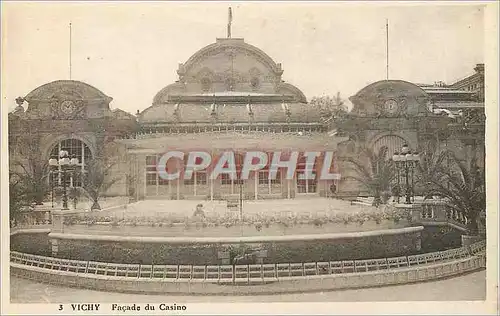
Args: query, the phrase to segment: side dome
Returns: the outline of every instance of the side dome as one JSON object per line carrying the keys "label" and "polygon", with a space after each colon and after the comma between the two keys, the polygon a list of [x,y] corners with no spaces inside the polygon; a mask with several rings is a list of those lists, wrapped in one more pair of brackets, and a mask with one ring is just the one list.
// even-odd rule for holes
{"label": "side dome", "polygon": [[84,82],[72,80],[60,80],[45,84],[35,89],[29,93],[23,98],[28,104],[26,112],[27,117],[34,117],[60,119],[70,119],[100,117],[112,115],[109,104],[113,99],[94,87]]}
{"label": "side dome", "polygon": [[393,116],[416,115],[429,112],[428,105],[430,98],[428,94],[420,87],[412,83],[401,80],[383,80],[371,84],[365,87],[353,96],[349,98],[353,105],[351,114],[363,116]]}
{"label": "side dome", "polygon": [[84,82],[72,80],[58,80],[43,85],[35,89],[26,95],[24,98],[28,103],[35,101],[41,101],[50,100],[56,98],[67,98],[83,100],[98,100],[107,102],[109,104],[112,100],[112,98],[106,95],[101,91],[94,87]]}

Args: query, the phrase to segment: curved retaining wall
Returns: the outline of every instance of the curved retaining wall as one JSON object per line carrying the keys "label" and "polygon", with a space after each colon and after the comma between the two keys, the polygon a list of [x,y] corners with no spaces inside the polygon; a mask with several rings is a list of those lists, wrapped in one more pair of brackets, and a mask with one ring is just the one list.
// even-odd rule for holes
{"label": "curved retaining wall", "polygon": [[11,274],[16,276],[41,282],[95,290],[132,293],[211,295],[245,295],[272,294],[361,288],[403,284],[434,280],[455,276],[465,273],[475,271],[485,267],[486,261],[484,253],[480,253],[471,257],[447,262],[420,266],[368,272],[330,275],[319,275],[296,277],[280,277],[271,282],[265,282],[253,285],[235,284],[228,285],[211,280],[201,279],[192,279],[182,280],[176,279],[138,278],[99,275],[53,270],[21,264],[11,262]]}
{"label": "curved retaining wall", "polygon": [[48,235],[52,244],[53,255],[61,258],[122,263],[160,264],[221,264],[220,253],[229,251],[228,247],[237,248],[236,252],[242,252],[249,247],[265,250],[267,255],[262,263],[318,261],[347,260],[358,259],[380,258],[414,254],[419,252],[421,247],[421,234],[423,226],[396,229],[351,233],[318,234],[285,236],[225,237],[216,238],[176,237],[145,237],[123,236],[83,235],[60,233],[52,233]]}

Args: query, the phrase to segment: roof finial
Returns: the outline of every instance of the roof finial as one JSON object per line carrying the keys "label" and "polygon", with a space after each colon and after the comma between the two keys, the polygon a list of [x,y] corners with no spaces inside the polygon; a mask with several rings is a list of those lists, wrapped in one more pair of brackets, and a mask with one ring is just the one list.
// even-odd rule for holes
{"label": "roof finial", "polygon": [[227,34],[227,38],[231,38],[231,32],[232,16],[232,10],[230,6],[228,9],[228,17]]}

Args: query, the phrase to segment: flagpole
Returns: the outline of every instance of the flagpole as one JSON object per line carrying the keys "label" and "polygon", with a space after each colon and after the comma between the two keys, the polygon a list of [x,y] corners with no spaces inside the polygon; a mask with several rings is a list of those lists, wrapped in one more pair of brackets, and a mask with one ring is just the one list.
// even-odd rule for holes
{"label": "flagpole", "polygon": [[231,31],[232,15],[232,10],[230,6],[228,9],[228,17],[227,34],[227,38],[231,38]]}
{"label": "flagpole", "polygon": [[71,81],[72,77],[72,24],[70,21],[69,26],[69,78]]}
{"label": "flagpole", "polygon": [[389,28],[388,19],[386,19],[386,80],[389,80]]}

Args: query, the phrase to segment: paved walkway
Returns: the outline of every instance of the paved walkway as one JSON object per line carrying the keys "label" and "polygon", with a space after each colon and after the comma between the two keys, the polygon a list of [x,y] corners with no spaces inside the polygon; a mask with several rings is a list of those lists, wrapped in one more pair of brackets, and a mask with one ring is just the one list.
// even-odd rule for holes
{"label": "paved walkway", "polygon": [[38,283],[23,279],[11,277],[11,287],[10,291],[12,303],[66,303],[79,302],[126,303],[133,302],[142,303],[151,302],[174,301],[178,303],[192,303],[213,302],[217,303],[236,302],[351,302],[374,301],[437,301],[484,300],[486,296],[486,271],[484,270],[453,278],[430,282],[386,287],[313,293],[257,296],[179,296],[141,295],[103,292],[62,287]]}

